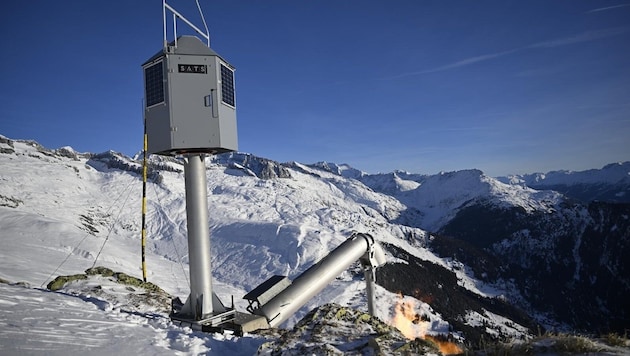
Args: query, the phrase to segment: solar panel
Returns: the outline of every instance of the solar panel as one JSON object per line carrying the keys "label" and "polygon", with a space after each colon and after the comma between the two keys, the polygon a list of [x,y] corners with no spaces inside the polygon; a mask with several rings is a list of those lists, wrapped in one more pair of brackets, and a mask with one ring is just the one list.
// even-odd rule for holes
{"label": "solar panel", "polygon": [[229,68],[221,64],[221,87],[222,101],[227,104],[231,106],[235,107],[234,79],[234,72]]}
{"label": "solar panel", "polygon": [[145,69],[145,90],[146,106],[148,107],[164,102],[164,92],[163,69],[163,60],[151,66],[146,68]]}

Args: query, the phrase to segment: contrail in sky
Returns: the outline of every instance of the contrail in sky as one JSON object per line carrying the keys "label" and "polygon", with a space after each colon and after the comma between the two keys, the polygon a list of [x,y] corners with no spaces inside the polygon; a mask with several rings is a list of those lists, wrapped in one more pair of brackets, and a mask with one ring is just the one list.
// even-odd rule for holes
{"label": "contrail in sky", "polygon": [[536,43],[522,47],[499,52],[486,54],[468,58],[452,63],[430,69],[420,71],[404,73],[386,78],[387,79],[397,79],[405,77],[438,72],[470,65],[476,63],[482,62],[509,55],[521,51],[542,48],[554,48],[578,43],[587,42],[608,37],[619,35],[629,31],[630,27],[617,27],[580,33],[574,36],[554,39]]}
{"label": "contrail in sky", "polygon": [[618,8],[630,6],[630,4],[619,4],[621,5],[610,6],[608,7],[598,8],[585,12],[587,13],[591,13],[613,9]]}

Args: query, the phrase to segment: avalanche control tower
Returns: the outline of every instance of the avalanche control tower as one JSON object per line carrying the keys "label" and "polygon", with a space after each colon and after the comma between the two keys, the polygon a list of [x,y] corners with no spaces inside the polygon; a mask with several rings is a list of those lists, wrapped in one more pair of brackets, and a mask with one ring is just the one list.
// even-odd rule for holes
{"label": "avalanche control tower", "polygon": [[[184,160],[189,259],[190,269],[190,294],[184,305],[171,315],[172,319],[203,327],[214,327],[234,319],[235,310],[225,307],[213,292],[210,259],[210,240],[209,233],[205,155],[237,150],[237,133],[234,84],[234,67],[209,47],[209,32],[200,30],[163,0],[164,45],[162,49],[143,64],[145,94],[144,101],[144,114],[147,142],[147,153],[170,156],[181,155]],[[177,36],[177,22],[184,22],[205,39],[206,43],[194,36]],[[173,40],[167,41],[167,14],[172,14]]]}
{"label": "avalanche control tower", "polygon": [[[237,150],[237,132],[234,81],[234,68],[222,57],[210,48],[209,34],[204,20],[205,32],[199,29],[163,0],[164,47],[143,64],[145,96],[144,101],[144,114],[146,134],[146,153],[159,155],[183,157],[184,163],[189,264],[190,268],[190,293],[185,304],[174,303],[171,318],[175,321],[203,331],[230,329],[240,333],[278,326],[330,283],[341,272],[357,261],[361,264],[367,284],[368,312],[374,313],[375,269],[386,262],[384,251],[373,237],[367,234],[355,233],[324,258],[312,266],[292,281],[285,276],[273,276],[243,297],[249,303],[246,314],[224,306],[212,289],[212,283],[205,155],[222,153]],[[177,36],[177,22],[184,22],[205,39],[206,43],[194,36]],[[172,14],[173,40],[167,41],[167,13]]]}

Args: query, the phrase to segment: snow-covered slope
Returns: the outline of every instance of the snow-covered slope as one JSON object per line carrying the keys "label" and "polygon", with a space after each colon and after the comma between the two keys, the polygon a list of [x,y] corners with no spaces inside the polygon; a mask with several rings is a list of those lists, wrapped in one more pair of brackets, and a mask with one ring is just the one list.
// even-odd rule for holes
{"label": "snow-covered slope", "polygon": [[[99,298],[83,294],[74,297],[68,290],[60,294],[41,289],[56,276],[81,273],[92,266],[104,266],[136,277],[140,276],[141,168],[138,162],[114,152],[96,154],[78,153],[68,147],[51,151],[31,141],[21,141],[0,137],[0,241],[0,278],[11,283],[20,282],[27,287],[3,284],[0,306],[3,316],[1,340],[3,349],[12,353],[23,349],[18,341],[33,330],[61,329],[77,334],[76,344],[56,353],[102,350],[103,354],[136,352],[163,353],[238,349],[249,355],[262,341],[255,337],[229,338],[223,335],[206,336],[173,326],[164,314],[149,316],[149,321],[137,318],[137,312],[126,311]],[[423,230],[393,223],[407,207],[395,198],[373,191],[359,181],[297,163],[284,165],[245,154],[234,154],[208,158],[207,165],[214,290],[227,305],[234,296],[236,309],[245,310],[244,294],[272,275],[279,274],[294,278],[342,242],[354,231],[370,233],[383,243],[395,246],[445,269],[452,269],[450,260],[437,257],[423,246],[428,236]],[[147,254],[148,280],[160,286],[171,295],[185,299],[189,291],[187,261],[184,180],[181,161],[153,156],[149,170]],[[357,265],[345,272],[287,321],[286,326],[292,326],[313,307],[332,302],[361,310],[366,309],[365,286]],[[105,324],[101,337],[111,339],[137,330],[124,325],[137,325],[139,344],[132,345],[131,337],[113,345],[81,339],[80,329]],[[377,285],[377,316],[386,322],[392,318],[398,295]],[[461,287],[490,296],[506,294],[501,290],[483,288],[466,269],[455,270]],[[432,320],[426,332],[449,332],[448,324],[425,303],[418,302],[418,310],[425,310]],[[31,351],[55,342],[50,337],[44,342],[26,342]],[[29,309],[28,319],[15,312]]]}
{"label": "snow-covered slope", "polygon": [[[113,152],[96,155],[76,154],[70,156],[47,150],[31,142],[12,141],[12,153],[3,153],[0,192],[3,205],[0,217],[3,230],[3,244],[23,253],[3,259],[2,271],[4,279],[25,281],[38,286],[47,281],[54,269],[69,255],[68,260],[54,273],[69,274],[89,268],[98,255],[98,263],[137,274],[139,265],[141,178],[135,171],[139,169],[139,164]],[[241,294],[274,274],[286,274],[293,277],[318,260],[357,230],[375,234],[385,241],[397,242],[407,228],[388,223],[386,215],[394,215],[404,207],[396,200],[363,188],[361,183],[332,176],[321,179],[293,170],[290,178],[269,180],[258,178],[253,171],[237,164],[227,165],[209,162],[207,170],[213,259],[215,281],[220,284],[226,281]],[[186,277],[179,263],[187,264],[184,186],[182,168],[179,164],[179,170],[159,172],[159,184],[148,183],[148,223],[149,279],[168,287],[171,293],[184,296],[187,292]],[[34,271],[17,262],[33,254],[45,259],[46,266],[37,266]],[[150,266],[161,266],[159,272]]]}
{"label": "snow-covered slope", "polygon": [[[518,211],[522,219],[545,216],[563,209],[563,196],[555,191],[533,189],[522,184],[505,184],[474,169],[428,176],[399,171],[387,174],[370,175],[350,167],[328,163],[306,165],[295,162],[283,164],[244,153],[231,153],[207,158],[207,173],[214,290],[227,305],[233,299],[237,309],[243,311],[247,303],[240,297],[274,274],[286,275],[293,279],[345,240],[354,231],[371,234],[386,247],[389,262],[378,275],[385,278],[377,288],[377,317],[389,323],[394,319],[400,299],[396,292],[405,291],[404,299],[413,305],[410,326],[424,333],[453,333],[458,339],[476,332],[478,337],[526,337],[528,319],[502,302],[519,296],[511,282],[503,280],[490,281],[484,266],[492,265],[491,255],[477,251],[468,258],[480,264],[462,264],[461,245],[440,238],[440,251],[456,251],[442,259],[426,247],[437,249],[436,238],[425,231],[440,231],[462,213],[481,210],[514,220],[511,212]],[[9,284],[0,284],[0,353],[28,353],[45,347],[53,354],[78,353],[102,354],[138,352],[154,354],[193,354],[213,351],[234,354],[251,354],[270,340],[264,336],[206,335],[173,325],[165,312],[129,306],[129,295],[143,292],[126,290],[94,277],[53,292],[43,289],[55,276],[82,273],[92,266],[104,266],[133,276],[140,277],[141,167],[140,162],[112,151],[98,154],[78,153],[68,146],[52,151],[32,141],[11,140],[0,135],[0,280]],[[178,159],[152,156],[149,164],[147,248],[148,280],[162,287],[168,294],[185,299],[189,291],[183,165]],[[366,311],[365,286],[358,264],[348,269],[283,325],[289,328],[316,306],[331,303]],[[49,348],[56,343],[51,330],[64,330],[60,335],[76,335],[76,339],[63,349]],[[102,338],[121,341],[110,345],[81,332],[86,328],[97,328]],[[498,242],[513,235],[496,230]],[[570,252],[579,257],[580,246],[578,241]],[[45,337],[29,339],[33,329]],[[573,270],[586,274],[582,263]],[[291,339],[301,343],[298,331]],[[541,226],[541,235],[550,236]],[[527,231],[515,231],[523,237]],[[480,236],[489,235],[477,229]]]}

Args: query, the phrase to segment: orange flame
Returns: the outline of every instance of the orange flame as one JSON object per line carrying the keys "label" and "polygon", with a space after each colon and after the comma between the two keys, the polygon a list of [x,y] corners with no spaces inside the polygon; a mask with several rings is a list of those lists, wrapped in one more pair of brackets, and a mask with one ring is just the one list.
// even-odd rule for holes
{"label": "orange flame", "polygon": [[421,316],[415,312],[415,300],[411,299],[405,301],[401,293],[398,298],[395,307],[394,315],[390,321],[390,325],[396,327],[408,339],[413,340],[417,338],[428,339],[435,343],[439,348],[440,352],[444,355],[451,355],[463,353],[463,350],[455,343],[433,336],[427,334],[430,323],[421,319]]}
{"label": "orange flame", "polygon": [[456,355],[461,354],[464,352],[463,351],[458,345],[454,343],[449,341],[441,340],[435,337],[430,335],[426,335],[425,338],[430,340],[436,344],[443,355]]}
{"label": "orange flame", "polygon": [[416,338],[424,338],[429,325],[429,323],[420,319],[420,315],[415,312],[415,300],[411,300],[405,301],[400,294],[396,303],[394,317],[390,320],[390,324],[398,329],[407,338],[412,340]]}

